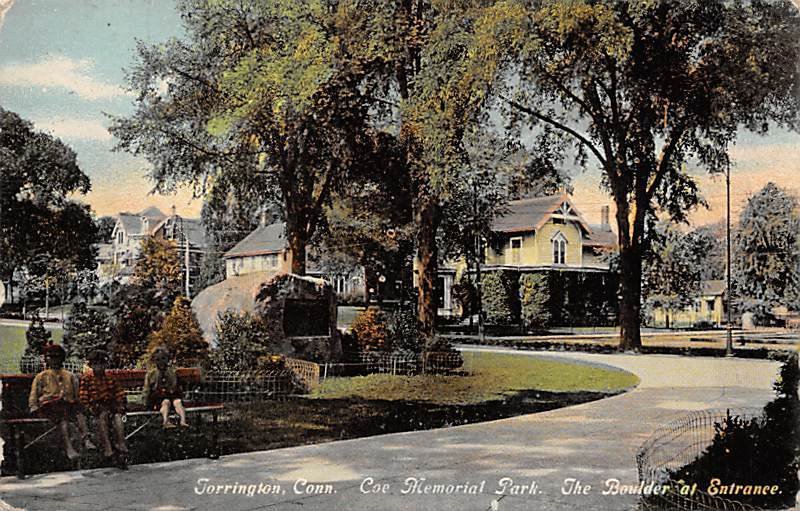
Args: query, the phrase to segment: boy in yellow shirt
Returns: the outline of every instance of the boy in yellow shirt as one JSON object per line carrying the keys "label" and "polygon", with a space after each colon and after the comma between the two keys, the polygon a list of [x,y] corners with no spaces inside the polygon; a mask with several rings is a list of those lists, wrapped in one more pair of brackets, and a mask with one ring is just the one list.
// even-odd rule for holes
{"label": "boy in yellow shirt", "polygon": [[47,369],[37,374],[32,384],[29,399],[29,408],[32,413],[38,413],[48,419],[58,427],[63,437],[66,455],[71,460],[77,459],[79,455],[73,447],[70,436],[68,422],[75,417],[83,443],[87,449],[93,449],[94,445],[89,440],[86,419],[81,409],[78,398],[79,384],[78,377],[62,367],[66,356],[64,349],[59,345],[50,344],[45,347],[44,353]]}

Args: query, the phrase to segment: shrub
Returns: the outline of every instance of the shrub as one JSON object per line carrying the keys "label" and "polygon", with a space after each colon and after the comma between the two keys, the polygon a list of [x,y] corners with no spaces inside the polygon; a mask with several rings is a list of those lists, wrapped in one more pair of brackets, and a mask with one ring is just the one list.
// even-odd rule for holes
{"label": "shrub", "polygon": [[24,373],[27,372],[36,372],[35,364],[25,363],[40,356],[44,347],[48,344],[52,343],[52,337],[50,332],[44,327],[43,320],[37,315],[32,319],[26,332],[26,345],[22,360],[20,362],[20,371]]}
{"label": "shrub", "polygon": [[422,343],[417,326],[417,317],[415,304],[413,303],[399,307],[393,311],[388,320],[388,332],[391,346],[393,350],[418,353],[422,350]]}
{"label": "shrub", "polygon": [[452,286],[452,295],[461,308],[461,320],[478,313],[477,288],[470,278],[468,274],[464,273],[458,283]]}
{"label": "shrub", "polygon": [[460,352],[454,348],[450,342],[441,338],[437,338],[428,348],[427,362],[426,365],[428,370],[439,371],[443,370],[448,371],[457,369],[463,366],[463,358]]}
{"label": "shrub", "polygon": [[180,366],[190,366],[199,364],[204,365],[208,360],[208,343],[204,340],[199,324],[188,300],[181,296],[176,299],[170,312],[165,318],[160,329],[154,332],[149,336],[148,353],[147,359],[160,346],[166,347],[170,352],[175,363]]}
{"label": "shrub", "polygon": [[63,341],[63,345],[68,357],[84,360],[90,352],[96,349],[108,350],[112,340],[112,321],[106,314],[89,308],[84,301],[74,305],[70,316],[66,322]]}
{"label": "shrub", "polygon": [[385,313],[377,309],[369,308],[359,313],[359,314],[354,320],[350,327],[351,332],[355,338],[359,352],[382,351],[390,351],[390,337]]}
{"label": "shrub", "polygon": [[800,376],[797,354],[793,354],[782,366],[780,376],[775,385],[777,398],[765,406],[763,418],[745,419],[730,415],[720,423],[715,425],[715,434],[712,443],[700,457],[693,462],[670,474],[674,480],[684,479],[705,489],[712,478],[720,479],[724,484],[759,485],[777,485],[780,489],[780,495],[737,495],[730,498],[757,507],[770,509],[787,507],[795,502],[795,496],[799,488],[797,475],[800,450],[800,406],[797,387]]}
{"label": "shrub", "polygon": [[525,274],[520,277],[521,319],[524,328],[530,330],[541,329],[546,328],[549,324],[551,317],[549,305],[550,296],[550,292],[546,275],[540,274]]}
{"label": "shrub", "polygon": [[520,309],[518,273],[510,270],[501,270],[487,273],[482,281],[482,299],[487,323],[497,325],[513,325],[519,323]]}
{"label": "shrub", "polygon": [[246,312],[226,311],[219,314],[214,334],[217,346],[212,352],[212,365],[215,369],[228,370],[242,370],[253,369],[257,366],[259,357],[266,356],[273,352],[270,343],[271,338],[266,324],[259,316]]}

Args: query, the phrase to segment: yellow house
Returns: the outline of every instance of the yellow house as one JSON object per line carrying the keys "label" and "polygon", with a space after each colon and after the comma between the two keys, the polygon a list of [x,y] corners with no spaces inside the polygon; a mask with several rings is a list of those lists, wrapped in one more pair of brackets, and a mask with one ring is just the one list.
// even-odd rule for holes
{"label": "yellow house", "polygon": [[652,312],[652,327],[690,327],[702,323],[706,323],[718,327],[725,323],[724,297],[725,293],[725,280],[711,280],[702,282],[700,296],[694,300],[692,305],[676,311],[668,311],[662,307],[655,307]]}
{"label": "yellow house", "polygon": [[[489,272],[501,269],[510,269],[522,272],[553,271],[588,272],[608,272],[609,266],[604,254],[616,248],[616,235],[610,228],[608,205],[601,208],[601,224],[591,226],[574,205],[568,193],[554,195],[517,200],[509,202],[507,214],[495,220],[492,229],[500,239],[500,247],[487,247],[482,271]],[[453,312],[454,304],[450,296],[450,290],[453,284],[459,280],[466,266],[464,261],[454,263],[445,261],[439,275],[440,313],[447,315]]]}

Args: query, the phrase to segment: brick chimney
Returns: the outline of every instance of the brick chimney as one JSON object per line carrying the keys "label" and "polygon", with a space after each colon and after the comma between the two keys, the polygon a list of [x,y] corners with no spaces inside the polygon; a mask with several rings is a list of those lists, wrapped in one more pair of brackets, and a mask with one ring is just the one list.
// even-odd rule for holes
{"label": "brick chimney", "polygon": [[601,226],[605,229],[610,229],[610,210],[608,205],[601,206]]}

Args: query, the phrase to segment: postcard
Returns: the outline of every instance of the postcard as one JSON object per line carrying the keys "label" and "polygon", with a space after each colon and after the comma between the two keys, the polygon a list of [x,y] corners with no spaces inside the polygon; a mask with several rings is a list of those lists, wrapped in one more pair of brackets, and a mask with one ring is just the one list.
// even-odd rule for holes
{"label": "postcard", "polygon": [[0,510],[99,510],[280,509],[359,510],[792,509],[800,502],[800,364],[800,5],[795,1],[685,0],[0,0]]}

